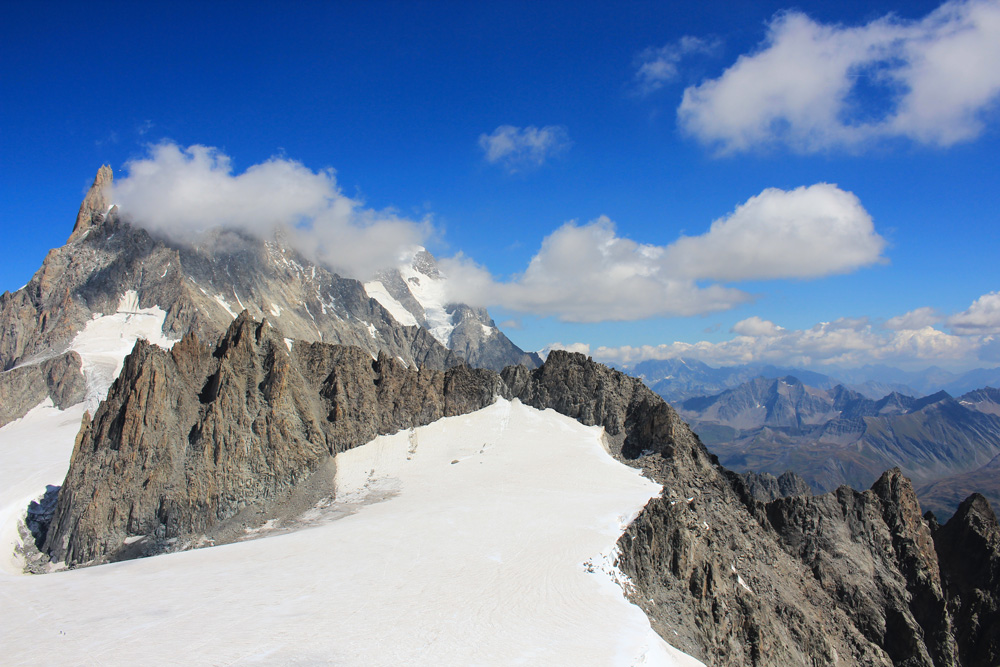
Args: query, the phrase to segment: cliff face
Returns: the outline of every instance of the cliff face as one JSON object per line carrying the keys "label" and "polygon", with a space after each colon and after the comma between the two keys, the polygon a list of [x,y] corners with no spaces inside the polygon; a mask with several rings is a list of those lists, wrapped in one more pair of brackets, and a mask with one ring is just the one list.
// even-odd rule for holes
{"label": "cliff face", "polygon": [[288,499],[293,490],[334,454],[387,433],[488,406],[496,393],[497,374],[460,367],[447,371],[411,370],[384,354],[376,360],[359,348],[298,342],[291,346],[266,322],[255,322],[244,312],[212,348],[203,344],[195,334],[189,334],[168,352],[141,340],[127,359],[122,372],[92,420],[82,427],[44,549],[55,559],[74,564],[111,559],[133,552],[125,546],[141,536],[159,549],[170,546],[170,540],[205,534],[241,513],[254,513]]}
{"label": "cliff face", "polygon": [[136,544],[152,544],[162,550],[214,533],[307,491],[316,499],[332,492],[332,455],[388,433],[482,408],[499,395],[604,427],[611,453],[664,485],[664,493],[646,505],[619,541],[619,566],[633,581],[628,595],[647,613],[655,629],[670,643],[712,665],[995,665],[1000,657],[996,644],[1000,532],[987,503],[974,500],[943,528],[922,517],[910,483],[896,470],[885,474],[870,491],[758,500],[750,482],[720,467],[674,411],[640,382],[573,353],[553,352],[541,368],[508,367],[501,373],[458,366],[447,371],[409,369],[383,353],[377,360],[357,348],[288,341],[266,322],[254,322],[245,312],[213,346],[189,334],[170,353],[139,342],[103,405],[81,431],[45,547],[55,559],[80,564],[136,555]]}
{"label": "cliff face", "polygon": [[947,523],[934,531],[933,538],[939,556],[944,590],[948,599],[948,609],[953,619],[954,633],[962,665],[1000,665],[1000,527],[993,509],[983,496],[975,494],[965,500]]}

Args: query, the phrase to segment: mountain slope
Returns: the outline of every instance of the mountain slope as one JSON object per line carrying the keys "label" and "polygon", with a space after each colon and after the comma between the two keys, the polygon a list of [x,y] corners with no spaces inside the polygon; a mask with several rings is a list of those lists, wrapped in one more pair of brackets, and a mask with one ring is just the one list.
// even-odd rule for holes
{"label": "mountain slope", "polygon": [[973,492],[1000,495],[1000,482],[983,475],[967,477],[1000,454],[1000,391],[988,388],[954,398],[943,392],[918,399],[893,393],[875,401],[841,386],[826,390],[809,387],[791,377],[777,380],[759,378],[715,396],[689,399],[681,405],[681,413],[728,467],[777,475],[789,469],[803,477],[817,492],[831,491],[843,483],[861,489],[871,485],[885,469],[898,466],[914,480],[923,495],[933,482],[949,478],[955,487],[950,497],[954,504],[942,505],[944,486],[937,487],[937,501],[927,496],[929,506],[943,517],[950,516],[959,502]]}

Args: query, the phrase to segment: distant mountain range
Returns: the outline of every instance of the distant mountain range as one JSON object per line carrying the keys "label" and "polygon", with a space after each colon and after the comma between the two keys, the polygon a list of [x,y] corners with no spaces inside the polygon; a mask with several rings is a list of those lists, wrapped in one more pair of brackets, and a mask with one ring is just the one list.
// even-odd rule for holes
{"label": "distant mountain range", "polygon": [[790,469],[805,479],[815,492],[830,492],[843,483],[859,489],[868,487],[886,468],[897,466],[914,481],[923,507],[942,517],[951,516],[959,502],[975,491],[983,494],[994,502],[1000,501],[1000,461],[1000,390],[985,387],[954,398],[944,390],[919,398],[893,392],[876,401],[840,384],[828,389],[808,385],[792,375],[776,379],[758,377],[712,396],[690,398],[677,405],[681,414],[726,467],[778,475]]}
{"label": "distant mountain range", "polygon": [[713,395],[738,386],[757,377],[775,379],[791,375],[810,387],[829,389],[839,384],[872,399],[878,399],[893,392],[913,396],[921,396],[943,391],[955,396],[986,386],[1000,386],[1000,368],[978,368],[960,374],[933,367],[918,371],[906,371],[883,365],[871,365],[850,369],[833,369],[823,373],[800,368],[776,366],[768,364],[745,364],[715,368],[697,360],[677,358],[665,360],[648,360],[633,364],[617,365],[616,367],[644,380],[648,386],[671,403],[679,403],[691,397]]}

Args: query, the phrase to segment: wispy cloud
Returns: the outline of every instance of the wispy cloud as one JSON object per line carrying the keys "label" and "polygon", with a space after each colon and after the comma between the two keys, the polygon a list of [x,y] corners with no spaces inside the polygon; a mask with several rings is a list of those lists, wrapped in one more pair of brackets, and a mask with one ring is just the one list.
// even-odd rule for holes
{"label": "wispy cloud", "polygon": [[405,250],[423,242],[433,231],[429,221],[410,221],[391,212],[366,209],[361,202],[341,194],[332,170],[313,171],[293,159],[273,158],[250,167],[241,173],[234,173],[229,157],[217,148],[196,145],[185,148],[167,141],[149,147],[148,155],[125,163],[126,176],[114,182],[112,196],[124,216],[148,230],[182,242],[193,242],[206,232],[219,228],[236,229],[265,239],[283,227],[299,248],[314,259],[348,275],[365,278],[380,268],[394,266]]}
{"label": "wispy cloud", "polygon": [[678,113],[680,125],[690,134],[726,154],[779,143],[801,152],[837,149],[859,150],[874,140],[897,137],[935,146],[947,146],[979,136],[1000,95],[1000,0],[957,0],[946,3],[920,21],[905,21],[889,15],[860,26],[824,25],[797,11],[782,12],[771,22],[766,40],[756,51],[743,55],[719,77],[686,89]]}
{"label": "wispy cloud", "polygon": [[718,283],[746,280],[793,278],[813,278],[850,271],[881,261],[885,242],[875,231],[871,218],[853,194],[826,183],[786,191],[771,188],[747,201],[700,236],[682,237],[668,246],[644,244],[619,236],[615,224],[605,216],[583,225],[568,222],[546,237],[524,272],[509,281],[497,281],[485,268],[462,256],[442,261],[454,300],[479,305],[500,305],[508,309],[575,322],[620,321],[662,316],[688,316],[726,310],[754,298],[745,291]]}
{"label": "wispy cloud", "polygon": [[658,48],[647,48],[636,57],[636,70],[633,80],[635,91],[640,95],[647,95],[659,89],[678,78],[680,62],[687,56],[694,54],[712,54],[718,52],[722,42],[716,39],[706,39],[687,35],[678,40]]}
{"label": "wispy cloud", "polygon": [[565,128],[560,126],[547,126],[540,128],[533,126],[521,128],[509,125],[500,125],[492,133],[479,135],[479,144],[488,163],[501,165],[509,172],[513,173],[527,169],[540,167],[549,159],[566,151],[572,144]]}
{"label": "wispy cloud", "polygon": [[[974,363],[978,361],[997,361],[1000,327],[1000,291],[980,296],[967,310],[944,319],[931,308],[921,308],[889,319],[882,326],[865,318],[845,318],[817,324],[807,329],[787,329],[756,316],[739,321],[731,328],[732,338],[721,342],[674,342],[669,344],[596,348],[592,353],[598,360],[627,364],[649,359],[691,358],[715,365],[769,362],[806,366],[836,365],[849,367],[872,363],[911,363],[916,360],[931,363]],[[944,320],[950,332],[932,325]]]}

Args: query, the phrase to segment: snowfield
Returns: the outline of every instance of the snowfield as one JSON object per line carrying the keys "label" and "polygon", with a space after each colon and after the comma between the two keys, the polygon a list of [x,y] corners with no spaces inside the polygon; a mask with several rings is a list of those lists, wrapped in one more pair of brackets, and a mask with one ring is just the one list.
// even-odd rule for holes
{"label": "snowfield", "polygon": [[[626,525],[661,487],[613,459],[602,446],[602,431],[555,413],[500,400],[484,410],[384,437],[337,456],[336,503],[310,510],[297,531],[284,532],[272,523],[247,535],[275,534],[234,544],[45,575],[24,575],[13,552],[27,503],[64,477],[85,404],[61,412],[47,401],[0,432],[0,664],[115,664],[564,665],[702,665],[671,647],[652,631],[643,612],[624,598],[620,582],[629,583],[614,566],[615,544]],[[94,319],[72,345],[82,354],[92,401],[140,334],[157,340],[161,312],[135,311]]]}

